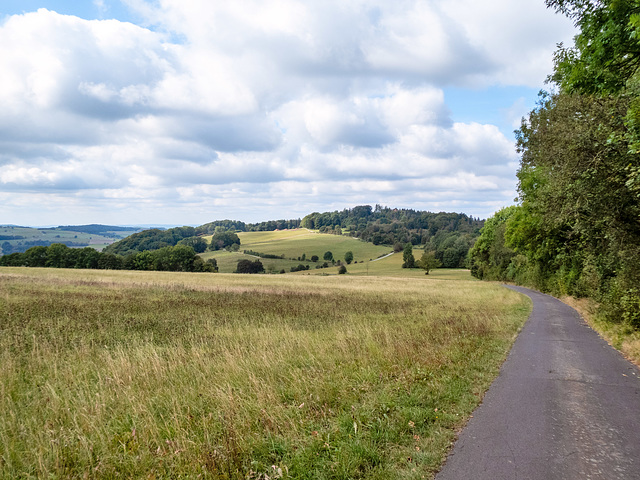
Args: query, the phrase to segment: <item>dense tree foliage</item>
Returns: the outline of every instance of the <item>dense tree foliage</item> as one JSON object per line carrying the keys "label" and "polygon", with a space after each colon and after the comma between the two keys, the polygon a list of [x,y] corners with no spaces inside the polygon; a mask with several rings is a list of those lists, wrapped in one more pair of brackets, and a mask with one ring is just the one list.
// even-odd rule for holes
{"label": "dense tree foliage", "polygon": [[[61,241],[59,240],[55,241],[47,240],[22,240],[13,244],[5,241],[1,244],[2,254],[5,255],[13,253],[22,253],[35,246],[42,246],[47,247],[55,243],[61,243],[69,247],[86,247],[88,246],[86,242],[78,242],[65,240]],[[17,240],[14,238],[10,238],[9,240]]]}
{"label": "dense tree foliage", "polygon": [[247,223],[239,221],[229,220],[214,221],[195,228],[198,235],[210,235],[221,230],[228,230],[237,232],[268,231],[291,229],[299,228],[301,223],[301,219],[294,219],[286,220],[273,220],[257,223]]}
{"label": "dense tree foliage", "polygon": [[254,274],[260,273],[264,273],[265,269],[261,261],[259,260],[252,261],[247,259],[243,259],[238,261],[235,273]]}
{"label": "dense tree foliage", "polygon": [[352,251],[347,251],[345,254],[344,259],[347,264],[351,264],[351,263],[354,259],[354,255]]}
{"label": "dense tree foliage", "polygon": [[403,250],[403,261],[402,268],[416,268],[415,262],[415,258],[413,254],[412,243],[407,243]]}
{"label": "dense tree foliage", "polygon": [[184,245],[193,248],[196,253],[202,253],[206,251],[208,247],[208,243],[204,238],[195,236],[193,237],[188,237],[183,239],[179,241],[177,245]]}
{"label": "dense tree foliage", "polygon": [[41,246],[32,247],[23,253],[15,253],[0,257],[0,266],[16,266],[62,268],[147,270],[170,271],[199,272],[217,272],[217,264],[214,258],[204,262],[191,247],[183,245],[162,248],[157,250],[139,252],[131,254],[126,257],[106,252],[101,252],[89,247],[78,249],[70,248],[63,244],[53,244],[47,247]]}
{"label": "dense tree foliage", "polygon": [[617,93],[627,88],[628,80],[634,76],[640,66],[640,3],[634,0],[546,0],[547,6],[573,19],[580,31],[575,38],[574,45],[570,47],[560,46],[555,56],[555,71],[550,77],[568,93],[599,94]]}
{"label": "dense tree foliage", "polygon": [[468,252],[475,241],[484,222],[464,214],[448,213],[435,213],[405,209],[393,209],[376,205],[374,209],[369,204],[339,211],[320,213],[316,212],[303,217],[302,227],[318,230],[323,233],[347,234],[378,245],[393,245],[395,251],[401,251],[406,243],[417,245],[421,244],[433,251],[445,268],[465,267]]}
{"label": "dense tree foliage", "polygon": [[519,205],[503,209],[486,222],[480,237],[471,251],[472,273],[480,278],[503,279],[528,284],[553,293],[592,297],[600,302],[602,316],[616,321],[625,320],[640,329],[640,159],[639,155],[640,105],[639,85],[640,47],[637,36],[640,31],[640,5],[636,2],[622,1],[554,0],[546,3],[572,17],[581,30],[572,48],[559,48],[553,80],[560,86],[554,94],[541,94],[539,105],[531,113],[518,132],[518,149],[522,156],[519,172]]}
{"label": "dense tree foliage", "polygon": [[153,229],[145,230],[131,235],[106,247],[103,252],[107,253],[116,254],[125,256],[131,254],[141,252],[147,250],[157,250],[165,247],[177,245],[179,241],[187,238],[196,236],[196,231],[194,227],[186,226],[167,229],[169,230]]}
{"label": "dense tree foliage", "polygon": [[219,231],[213,234],[211,241],[208,247],[211,250],[220,250],[235,245],[239,246],[241,242],[238,236],[235,232],[231,231]]}
{"label": "dense tree foliage", "polygon": [[432,269],[439,268],[442,264],[436,257],[434,251],[425,250],[420,258],[417,262],[418,267],[425,270],[425,273],[427,276]]}

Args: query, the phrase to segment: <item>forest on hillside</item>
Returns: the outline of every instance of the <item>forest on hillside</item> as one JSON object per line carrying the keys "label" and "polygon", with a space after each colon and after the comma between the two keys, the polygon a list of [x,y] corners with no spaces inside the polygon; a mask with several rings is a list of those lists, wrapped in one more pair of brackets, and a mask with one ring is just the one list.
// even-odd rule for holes
{"label": "forest on hillside", "polygon": [[518,174],[519,204],[501,210],[486,222],[481,235],[471,252],[472,273],[479,278],[505,280],[533,286],[547,292],[593,298],[600,304],[601,317],[616,322],[623,321],[640,329],[640,3],[627,1],[547,0],[547,6],[573,19],[579,30],[573,46],[559,46],[555,56],[555,67],[549,78],[552,87],[549,92],[541,92],[537,106],[522,123],[517,133],[517,144],[521,159]]}
{"label": "forest on hillside", "polygon": [[392,245],[396,251],[400,251],[408,243],[414,245],[424,245],[427,249],[435,252],[435,257],[441,262],[443,267],[452,268],[465,267],[468,253],[485,222],[462,213],[431,212],[383,207],[377,204],[374,209],[369,204],[339,211],[321,213],[313,212],[302,219],[301,226],[305,228],[316,229],[322,233],[347,234],[377,245]]}

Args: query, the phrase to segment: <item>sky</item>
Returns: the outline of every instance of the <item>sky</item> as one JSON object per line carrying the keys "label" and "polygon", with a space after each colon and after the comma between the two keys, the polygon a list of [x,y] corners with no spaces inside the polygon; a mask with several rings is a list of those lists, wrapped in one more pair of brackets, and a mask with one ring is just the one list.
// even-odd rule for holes
{"label": "sky", "polygon": [[298,218],[315,211],[332,211],[367,204],[419,210],[457,212],[484,218],[515,201],[519,160],[513,131],[532,108],[551,68],[557,43],[571,44],[575,29],[569,20],[546,8],[541,0],[53,0],[1,0],[0,13],[0,224],[43,226],[93,223],[198,225],[224,218],[248,222]]}

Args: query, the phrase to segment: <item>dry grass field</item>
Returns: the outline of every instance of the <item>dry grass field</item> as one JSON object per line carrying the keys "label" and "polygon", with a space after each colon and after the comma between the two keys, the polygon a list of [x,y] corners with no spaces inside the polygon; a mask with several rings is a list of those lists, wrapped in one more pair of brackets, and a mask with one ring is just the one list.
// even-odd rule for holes
{"label": "dry grass field", "polygon": [[528,299],[495,284],[459,279],[358,276],[242,275],[9,268],[0,268],[0,478],[33,478],[390,479],[432,478],[458,430],[491,383],[530,307]]}

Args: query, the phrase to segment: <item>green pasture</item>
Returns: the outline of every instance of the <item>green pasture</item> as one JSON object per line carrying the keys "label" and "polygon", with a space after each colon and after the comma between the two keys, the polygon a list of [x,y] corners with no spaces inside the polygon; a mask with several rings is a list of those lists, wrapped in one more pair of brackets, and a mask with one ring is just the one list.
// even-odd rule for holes
{"label": "green pasture", "polygon": [[[354,261],[367,261],[371,259],[375,259],[392,251],[389,246],[378,246],[351,237],[316,233],[306,229],[297,229],[271,232],[242,232],[238,233],[241,243],[239,252],[228,252],[224,251],[208,252],[201,255],[203,259],[216,258],[221,273],[230,273],[234,271],[238,261],[244,258],[255,260],[257,258],[244,255],[241,251],[250,250],[261,253],[275,255],[284,255],[284,259],[260,259],[264,266],[266,271],[278,272],[283,269],[288,273],[292,267],[302,264],[311,266],[308,272],[327,272],[327,269],[315,270],[316,265],[324,263],[323,256],[328,250],[333,253],[334,259],[343,261],[346,251],[352,251],[354,255]],[[320,260],[316,263],[311,261],[312,255],[317,255]],[[307,256],[305,261],[296,260],[303,255]]]}

